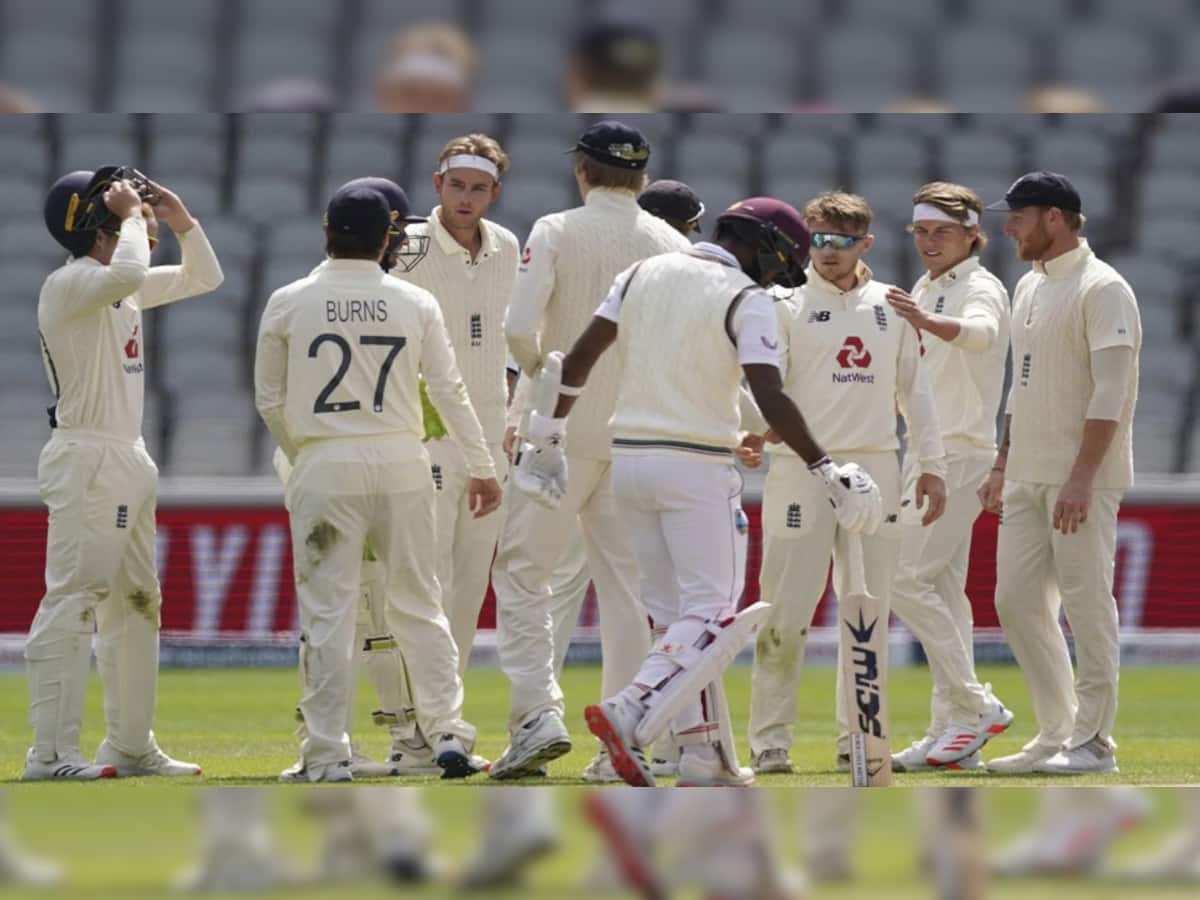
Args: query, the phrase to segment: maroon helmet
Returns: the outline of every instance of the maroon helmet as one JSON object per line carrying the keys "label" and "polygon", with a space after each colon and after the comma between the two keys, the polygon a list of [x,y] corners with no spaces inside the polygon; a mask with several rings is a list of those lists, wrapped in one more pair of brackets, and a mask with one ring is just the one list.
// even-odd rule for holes
{"label": "maroon helmet", "polygon": [[717,222],[731,225],[740,238],[758,249],[757,260],[758,271],[756,280],[765,285],[778,284],[795,287],[805,283],[804,269],[807,263],[810,233],[800,212],[786,202],[770,197],[751,197],[733,204],[718,217]]}

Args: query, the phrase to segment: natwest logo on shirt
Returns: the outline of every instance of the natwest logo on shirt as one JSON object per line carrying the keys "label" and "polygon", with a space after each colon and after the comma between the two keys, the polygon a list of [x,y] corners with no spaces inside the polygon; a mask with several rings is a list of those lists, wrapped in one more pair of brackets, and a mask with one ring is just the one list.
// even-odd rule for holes
{"label": "natwest logo on shirt", "polygon": [[135,326],[131,338],[125,343],[124,350],[125,354],[128,359],[137,359],[139,356],[139,342],[137,337],[139,326]]}
{"label": "natwest logo on shirt", "polygon": [[851,336],[846,339],[842,348],[837,355],[837,362],[841,368],[869,368],[872,360],[870,352],[865,349],[862,339],[855,336]]}

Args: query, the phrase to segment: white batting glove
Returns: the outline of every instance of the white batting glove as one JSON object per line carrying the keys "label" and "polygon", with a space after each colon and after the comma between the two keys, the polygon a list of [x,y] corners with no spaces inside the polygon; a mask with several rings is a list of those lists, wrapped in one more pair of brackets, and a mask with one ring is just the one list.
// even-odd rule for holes
{"label": "white batting glove", "polygon": [[530,415],[527,433],[515,460],[512,476],[516,488],[542,505],[552,509],[557,508],[566,492],[567,466],[563,446],[566,419],[545,417],[534,410]]}
{"label": "white batting glove", "polygon": [[838,524],[848,532],[860,534],[873,534],[878,528],[882,519],[882,506],[881,495],[877,485],[866,470],[854,463],[836,464],[826,457],[808,468],[824,481]]}

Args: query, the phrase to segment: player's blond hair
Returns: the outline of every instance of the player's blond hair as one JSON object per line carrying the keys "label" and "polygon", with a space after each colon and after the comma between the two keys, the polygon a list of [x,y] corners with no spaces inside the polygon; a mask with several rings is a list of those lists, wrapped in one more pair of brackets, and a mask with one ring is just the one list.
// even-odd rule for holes
{"label": "player's blond hair", "polygon": [[609,165],[599,161],[578,150],[575,155],[575,171],[583,173],[589,186],[628,191],[639,195],[645,188],[649,181],[647,171],[630,169]]}
{"label": "player's blond hair", "polygon": [[[912,200],[914,206],[921,204],[929,204],[939,209],[965,227],[969,211],[973,211],[982,218],[983,208],[982,198],[973,190],[961,184],[938,181],[925,184],[914,193]],[[970,249],[971,254],[979,254],[987,246],[987,237],[980,226],[978,233]],[[912,225],[907,227],[911,234]]]}
{"label": "player's blond hair", "polygon": [[442,149],[437,162],[439,169],[442,162],[454,155],[472,155],[481,157],[495,163],[501,178],[512,164],[510,158],[496,139],[482,133],[473,133],[451,139]]}
{"label": "player's blond hair", "polygon": [[802,214],[807,222],[825,222],[849,234],[865,233],[870,227],[873,217],[873,213],[865,198],[859,195],[837,191],[830,191],[819,194],[806,203]]}
{"label": "player's blond hair", "polygon": [[457,65],[469,82],[474,81],[479,67],[478,54],[469,37],[457,26],[440,22],[429,22],[415,25],[405,29],[396,35],[391,44],[387,59],[392,62],[409,55],[426,53],[443,58]]}

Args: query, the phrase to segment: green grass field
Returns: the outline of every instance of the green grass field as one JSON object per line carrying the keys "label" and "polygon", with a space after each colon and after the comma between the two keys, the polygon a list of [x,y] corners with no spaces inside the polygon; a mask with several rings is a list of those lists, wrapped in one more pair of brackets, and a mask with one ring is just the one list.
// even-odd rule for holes
{"label": "green grass field", "polygon": [[[298,694],[297,674],[290,668],[165,670],[161,673],[156,731],[167,753],[202,764],[204,778],[186,780],[186,784],[267,784],[296,759],[293,712]],[[1165,667],[1137,667],[1123,670],[1117,728],[1119,776],[1074,776],[1069,783],[1172,785],[1200,782],[1200,721],[1194,716],[1196,670]],[[793,757],[796,775],[761,777],[760,786],[844,785],[849,777],[834,771],[833,668],[815,666],[804,673]],[[582,707],[599,693],[599,667],[568,666],[562,684],[568,703],[567,722],[576,744],[572,753],[551,765],[549,779],[532,779],[527,784],[583,785],[581,774],[597,746],[583,722]],[[479,668],[467,672],[465,716],[479,728],[477,751],[494,760],[506,747],[507,681],[497,669]],[[18,778],[29,739],[26,721],[27,690],[21,673],[3,673],[0,682],[0,782]],[[892,671],[889,690],[894,749],[920,736],[927,722],[929,679],[925,668],[905,667]],[[1021,676],[1016,666],[983,667],[979,672],[1017,716],[1011,730],[985,747],[985,758],[1014,752],[1037,731]],[[898,785],[980,784],[993,785],[1044,785],[1065,780],[1055,776],[1002,776],[959,772],[898,774]],[[749,700],[749,667],[732,668],[726,683],[744,765],[749,758],[744,736]],[[387,732],[370,724],[371,691],[365,680],[359,691],[358,743],[377,758],[385,755],[389,742]],[[83,752],[92,752],[102,737],[99,682],[93,673],[85,714]],[[488,784],[485,777],[445,785],[457,787]],[[436,776],[404,782],[438,784]],[[115,788],[111,784],[94,786],[103,791]]]}

